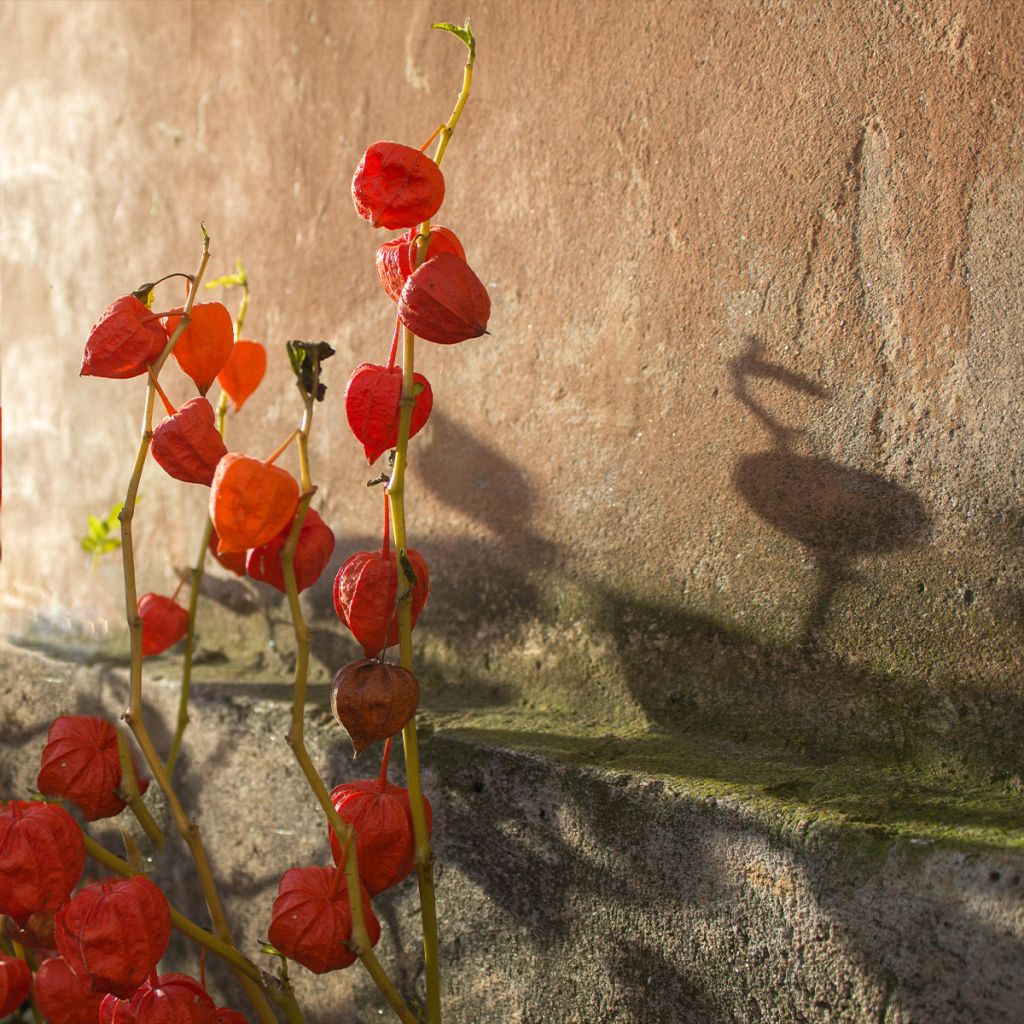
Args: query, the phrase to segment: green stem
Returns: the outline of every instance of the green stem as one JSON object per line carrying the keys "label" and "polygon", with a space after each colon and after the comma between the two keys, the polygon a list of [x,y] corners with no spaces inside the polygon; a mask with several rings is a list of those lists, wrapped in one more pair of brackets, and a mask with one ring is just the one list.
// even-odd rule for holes
{"label": "green stem", "polygon": [[296,660],[291,728],[288,734],[288,742],[308,784],[321,807],[339,843],[346,849],[345,868],[349,906],[352,923],[351,947],[403,1024],[417,1024],[417,1020],[373,952],[366,927],[358,869],[354,829],[341,819],[304,743],[304,712],[307,692],[310,638],[300,603],[294,564],[294,555],[301,529],[315,490],[312,484],[308,452],[308,439],[312,421],[314,401],[319,375],[314,372],[312,394],[304,394],[304,412],[301,426],[295,435],[298,451],[302,494],[291,530],[281,550],[280,557],[296,642]]}
{"label": "green stem", "polygon": [[[271,976],[261,970],[234,947],[203,928],[175,908],[170,906],[171,923],[179,932],[220,957],[237,971],[264,988],[268,995],[283,1011],[288,1021],[303,1024],[304,1018],[290,990],[285,991],[277,987]],[[108,869],[125,878],[140,874],[129,862],[113,854],[91,837],[83,832],[83,838],[88,855]]]}
{"label": "green stem", "polygon": [[[213,526],[212,520],[207,516],[200,547],[191,574],[190,592],[188,608],[188,624],[186,633],[181,686],[175,732],[166,764],[167,776],[172,776],[185,732],[190,720],[188,711],[194,650],[195,628],[198,602]],[[225,419],[227,407],[227,395],[222,391],[217,408],[217,429],[223,439],[225,435]]]}
{"label": "green stem", "polygon": [[[209,260],[209,238],[204,226],[202,259],[177,326],[154,365],[149,379],[141,437],[123,508],[120,514],[126,609],[131,643],[130,692],[129,706],[122,717],[132,731],[157,784],[166,796],[176,829],[188,847],[194,861],[198,878],[217,937],[233,946],[231,932],[216,887],[208,857],[200,836],[199,825],[187,817],[145,725],[143,714],[142,683],[142,628],[137,606],[138,602],[132,524],[140,482],[151,442],[153,413],[156,391],[154,382],[189,321],[191,311]],[[235,972],[238,980],[263,1024],[277,1024],[273,1012],[260,987],[242,973]]]}
{"label": "green stem", "polygon": [[152,816],[142,799],[134,762],[127,738],[119,727],[116,731],[119,758],[121,769],[121,791],[135,817],[156,849],[161,849],[166,837]]}
{"label": "green stem", "polygon": [[[415,842],[415,859],[421,906],[427,998],[427,1024],[441,1024],[441,1010],[439,947],[434,874],[434,861],[423,798],[415,714],[402,732],[406,766],[406,774]],[[396,553],[399,561],[408,548],[405,514],[405,472],[408,461],[408,446],[412,415],[416,399],[414,388],[415,337],[409,328],[405,328],[403,338],[403,380],[398,438],[394,465],[387,491],[390,504]],[[401,667],[413,671],[411,589],[403,573],[398,572],[399,592],[397,611]],[[441,130],[434,160],[439,166],[456,125],[467,102],[472,80],[473,56],[472,49],[464,71],[463,85],[451,117]],[[429,241],[430,222],[425,220],[419,227],[415,266],[420,266],[424,262]]]}

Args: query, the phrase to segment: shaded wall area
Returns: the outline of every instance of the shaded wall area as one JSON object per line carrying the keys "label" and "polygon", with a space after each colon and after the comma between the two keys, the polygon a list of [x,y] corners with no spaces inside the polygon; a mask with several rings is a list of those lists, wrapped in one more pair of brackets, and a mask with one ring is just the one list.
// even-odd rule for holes
{"label": "shaded wall area", "polygon": [[[498,702],[674,733],[697,728],[822,751],[857,749],[984,769],[1019,787],[1024,731],[1020,644],[1024,614],[1020,440],[1022,201],[1020,102],[1022,31],[1013,4],[855,0],[835,7],[779,3],[465,2],[459,11],[431,2],[215,4],[9,3],[0,6],[0,322],[5,416],[2,599],[9,633],[123,644],[118,566],[91,567],[77,545],[88,513],[106,512],[122,495],[136,441],[142,389],[77,376],[84,335],[113,297],[166,270],[192,268],[201,218],[214,236],[214,274],[243,257],[255,287],[246,331],[272,349],[265,388],[229,426],[229,446],[267,455],[299,418],[281,346],[288,337],[327,338],[337,349],[312,444],[317,506],[339,536],[334,565],[379,535],[379,497],[344,422],[341,393],[351,367],[386,356],[393,316],[372,269],[377,235],[353,214],[347,186],[361,151],[379,137],[418,144],[449,111],[459,87],[460,44],[428,29],[431,21],[470,15],[481,44],[474,92],[445,161],[448,195],[439,220],[457,230],[492,297],[491,336],[450,349],[421,344],[416,366],[432,381],[436,410],[411,452],[411,534],[431,566],[432,596],[420,624],[429,701]],[[205,673],[287,677],[286,636],[277,644],[274,601],[214,572]],[[138,519],[142,588],[169,591],[200,537],[205,495],[148,472]],[[319,673],[326,677],[356,652],[333,618],[327,580],[308,594]],[[176,401],[189,396],[181,377],[168,385]]]}

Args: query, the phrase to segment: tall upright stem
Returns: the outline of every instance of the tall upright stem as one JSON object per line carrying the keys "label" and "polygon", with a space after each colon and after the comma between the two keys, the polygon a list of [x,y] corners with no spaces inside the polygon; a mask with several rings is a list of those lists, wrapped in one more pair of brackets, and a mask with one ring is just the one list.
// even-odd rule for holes
{"label": "tall upright stem", "polygon": [[[415,842],[415,859],[421,906],[426,984],[428,1024],[441,1024],[441,1012],[439,946],[434,874],[434,860],[423,797],[415,714],[403,730],[407,783]],[[412,415],[416,400],[414,381],[415,336],[407,326],[403,333],[403,367],[399,427],[395,459],[387,491],[389,499],[397,557],[400,561],[408,549],[405,513],[405,475]],[[411,587],[403,572],[398,572],[399,590],[397,613],[401,667],[411,671],[413,665]],[[471,45],[469,58],[464,70],[463,85],[451,117],[441,130],[434,159],[439,165],[468,98],[473,73],[474,49]],[[428,248],[430,223],[426,220],[419,228],[415,267],[422,265]]]}
{"label": "tall upright stem", "polygon": [[302,423],[295,437],[299,455],[301,497],[290,533],[281,550],[281,562],[296,642],[296,658],[292,718],[288,741],[310,788],[321,806],[330,826],[346,853],[344,866],[352,927],[351,946],[403,1024],[417,1024],[417,1020],[373,952],[366,926],[358,868],[354,829],[341,819],[304,743],[304,710],[306,701],[310,647],[309,631],[301,608],[294,565],[294,556],[302,526],[315,490],[312,484],[308,453],[308,441],[319,374],[314,372],[312,394],[303,393],[304,409]]}
{"label": "tall upright stem", "polygon": [[[152,422],[156,391],[154,381],[189,322],[191,311],[209,259],[209,236],[203,227],[203,255],[177,326],[152,368],[149,379],[140,441],[124,504],[120,514],[126,609],[131,645],[130,694],[129,705],[122,717],[132,731],[155,780],[166,796],[176,829],[189,848],[215,933],[225,944],[235,945],[215,884],[211,867],[200,834],[198,824],[187,817],[143,721],[142,674],[142,623],[139,615],[132,526],[138,491],[152,437]],[[276,1018],[260,986],[236,968],[235,975],[263,1024],[276,1024]]]}

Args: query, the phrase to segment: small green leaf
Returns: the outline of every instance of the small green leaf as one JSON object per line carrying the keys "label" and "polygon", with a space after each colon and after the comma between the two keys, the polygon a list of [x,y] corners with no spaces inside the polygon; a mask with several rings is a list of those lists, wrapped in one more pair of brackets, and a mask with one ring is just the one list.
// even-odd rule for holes
{"label": "small green leaf", "polygon": [[87,516],[88,530],[88,536],[94,540],[98,540],[104,537],[109,531],[109,526],[91,514]]}
{"label": "small green leaf", "polygon": [[204,288],[209,290],[215,288],[236,285],[244,285],[244,281],[237,273],[222,276],[205,283]]}
{"label": "small green leaf", "polygon": [[475,37],[470,28],[470,22],[468,17],[463,28],[449,22],[444,22],[434,23],[431,27],[434,29],[446,31],[451,33],[463,41],[468,48],[470,53],[469,62],[472,65],[475,59]]}

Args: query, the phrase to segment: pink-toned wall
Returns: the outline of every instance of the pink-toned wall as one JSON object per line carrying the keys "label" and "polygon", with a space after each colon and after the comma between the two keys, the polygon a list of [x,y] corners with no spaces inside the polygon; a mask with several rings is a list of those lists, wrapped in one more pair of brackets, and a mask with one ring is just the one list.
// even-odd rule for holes
{"label": "pink-toned wall", "polygon": [[[392,1],[375,3],[10,3],[0,6],[0,278],[4,423],[3,602],[9,630],[121,635],[117,558],[93,572],[78,543],[88,513],[104,512],[122,496],[139,429],[141,386],[77,377],[88,326],[114,297],[165,271],[194,267],[200,219],[210,227],[216,275],[243,258],[254,285],[247,333],[267,343],[273,357],[264,389],[229,427],[230,445],[266,455],[297,422],[283,351],[286,338],[328,339],[336,348],[312,445],[319,508],[338,533],[337,561],[377,535],[380,499],[344,422],[341,395],[351,367],[386,355],[393,315],[372,270],[377,234],[353,213],[348,184],[362,149],[380,137],[417,144],[451,111],[464,51],[429,23],[471,15],[480,46],[474,92],[445,160],[448,195],[439,220],[457,230],[492,299],[491,336],[450,349],[421,344],[417,365],[432,381],[436,412],[412,449],[410,531],[432,567],[433,596],[421,624],[425,675],[469,694],[672,730],[699,725],[725,734],[959,756],[1021,770],[1024,573],[1021,432],[1024,183],[1020,96],[1024,32],[1015,3],[854,0],[845,3]],[[205,496],[151,470],[137,518],[143,589],[168,589],[197,544]],[[323,585],[310,594],[323,675],[351,655]],[[247,615],[219,646],[265,644],[265,620]],[[168,386],[175,400],[190,394],[180,376]]]}

